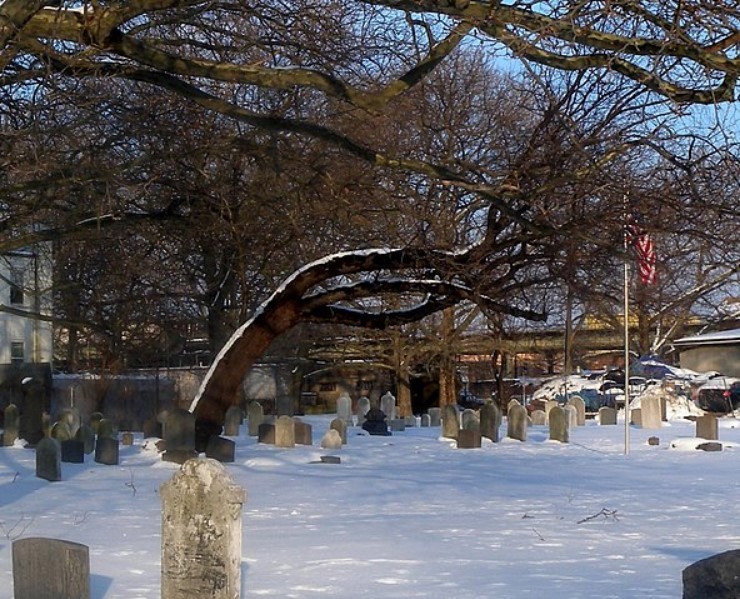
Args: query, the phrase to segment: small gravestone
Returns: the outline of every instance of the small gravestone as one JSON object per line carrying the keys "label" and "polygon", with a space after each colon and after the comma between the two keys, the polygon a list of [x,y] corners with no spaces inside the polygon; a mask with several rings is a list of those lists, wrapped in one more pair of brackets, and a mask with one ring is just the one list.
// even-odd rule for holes
{"label": "small gravestone", "polygon": [[481,448],[481,435],[479,431],[472,429],[464,429],[464,428],[458,431],[457,442],[457,449],[468,449]]}
{"label": "small gravestone", "polygon": [[402,418],[391,419],[390,423],[390,430],[393,432],[401,432],[405,431],[406,427],[406,419]]}
{"label": "small gravestone", "polygon": [[100,421],[104,419],[104,415],[100,412],[95,412],[90,415],[89,419],[89,423],[91,427],[96,435],[98,434],[98,428]]}
{"label": "small gravestone", "polygon": [[352,414],[352,401],[349,395],[344,391],[337,400],[337,417],[343,420],[346,426],[350,427],[353,425]]}
{"label": "small gravestone", "polygon": [[228,439],[213,434],[208,440],[205,453],[207,458],[214,459],[222,463],[229,463],[234,462],[235,456],[235,441]]}
{"label": "small gravestone", "polygon": [[481,428],[479,414],[475,410],[469,409],[465,409],[462,414],[461,421],[462,419],[462,424],[461,428],[465,430],[480,431]]}
{"label": "small gravestone", "polygon": [[195,415],[184,409],[177,408],[168,413],[163,429],[166,450],[162,455],[162,460],[175,463],[182,464],[189,459],[196,457],[198,455],[195,449]]}
{"label": "small gravestone", "polygon": [[385,413],[377,408],[373,407],[365,414],[365,420],[362,425],[363,430],[367,431],[370,435],[387,436],[391,434],[388,430]]}
{"label": "small gravestone", "polygon": [[420,426],[423,427],[430,427],[431,422],[431,418],[429,414],[427,413],[428,414],[423,414],[420,419]]}
{"label": "small gravestone", "polygon": [[430,427],[436,427],[441,426],[442,412],[441,408],[438,407],[428,408],[428,413],[430,420]]}
{"label": "small gravestone", "polygon": [[708,452],[717,452],[722,451],[723,448],[721,443],[715,442],[705,442],[707,443],[702,443],[696,446],[696,449]]}
{"label": "small gravestone", "polygon": [[576,411],[576,426],[585,426],[586,416],[585,401],[579,396],[573,396],[568,399],[568,405],[572,406]]}
{"label": "small gravestone", "polygon": [[642,428],[647,429],[660,429],[662,426],[662,420],[660,400],[659,396],[650,396],[644,395],[641,399],[640,405],[642,419],[641,424]]}
{"label": "small gravestone", "polygon": [[648,445],[651,446],[658,446],[660,445],[660,441],[659,437],[653,436],[652,436],[648,438]]}
{"label": "small gravestone", "polygon": [[442,419],[442,435],[444,438],[457,439],[459,428],[459,413],[457,408],[454,404],[449,404],[444,407],[444,415]]}
{"label": "small gravestone", "polygon": [[550,410],[548,422],[549,424],[549,436],[550,440],[557,441],[564,443],[569,443],[569,430],[570,422],[567,410],[559,406],[555,406]]}
{"label": "small gravestone", "polygon": [[57,421],[66,423],[70,430],[73,438],[81,424],[81,417],[79,412],[76,408],[68,407],[61,409],[57,415]]}
{"label": "small gravestone", "polygon": [[507,416],[507,437],[524,442],[527,438],[527,424],[528,426],[527,412],[526,408],[518,403],[510,405]]}
{"label": "small gravestone", "polygon": [[247,409],[247,416],[248,436],[259,436],[259,428],[264,422],[264,413],[262,405],[256,401],[249,402]]}
{"label": "small gravestone", "polygon": [[312,427],[311,425],[296,419],[294,425],[295,443],[298,445],[312,445]]}
{"label": "small gravestone", "polygon": [[224,419],[224,427],[223,434],[226,436],[238,436],[241,420],[241,411],[238,406],[232,405],[226,411]]}
{"label": "small gravestone", "polygon": [[60,442],[73,439],[74,436],[70,428],[66,422],[58,421],[51,427],[50,436]]}
{"label": "small gravestone", "polygon": [[696,418],[696,437],[697,437],[711,441],[718,439],[718,421],[715,415],[707,414]]}
{"label": "small gravestone", "polygon": [[275,443],[276,447],[285,448],[291,448],[295,447],[295,431],[292,416],[282,415],[278,417],[275,423]]}
{"label": "small gravestone", "polygon": [[4,430],[2,444],[4,446],[12,446],[18,438],[20,422],[20,416],[17,407],[13,404],[9,404],[4,411]]}
{"label": "small gravestone", "polygon": [[65,463],[84,463],[85,447],[84,443],[85,442],[73,439],[63,441],[60,443],[61,461]]}
{"label": "small gravestone", "polygon": [[347,429],[346,422],[340,418],[334,418],[330,424],[330,428],[336,430],[340,435],[343,444],[347,444]]}
{"label": "small gravestone", "polygon": [[737,599],[740,595],[740,549],[735,549],[714,555],[694,563],[685,568],[682,573],[683,585],[683,599]]}
{"label": "small gravestone", "polygon": [[87,546],[59,539],[32,537],[13,541],[12,547],[14,599],[90,599],[90,583],[89,550]]}
{"label": "small gravestone", "polygon": [[95,462],[105,465],[119,465],[119,443],[118,439],[110,437],[98,437],[95,447],[95,454],[94,458]]}
{"label": "small gravestone", "polygon": [[498,407],[493,402],[489,400],[481,407],[479,414],[479,419],[481,436],[489,439],[495,443],[499,443],[499,431],[501,423],[501,413]]}
{"label": "small gravestone", "polygon": [[83,423],[78,430],[75,439],[83,442],[84,449],[84,453],[88,455],[93,453],[95,445],[95,435],[92,429],[89,425]]}
{"label": "small gravestone", "polygon": [[357,425],[361,427],[365,420],[365,417],[371,406],[369,398],[363,396],[358,399],[357,404]]}
{"label": "small gravestone", "polygon": [[606,406],[600,408],[598,412],[599,425],[617,425],[617,410],[613,408],[607,407]]}
{"label": "small gravestone", "polygon": [[22,403],[19,407],[20,412],[19,417],[19,437],[26,440],[30,446],[34,446],[45,437],[44,423],[45,395],[45,387],[39,382],[32,379],[23,383],[22,387],[23,393]]}
{"label": "small gravestone", "polygon": [[112,420],[105,418],[101,418],[97,424],[97,437],[112,438],[116,437],[117,433],[116,427]]}
{"label": "small gravestone", "polygon": [[327,456],[320,456],[320,463],[327,464],[340,464],[342,459],[338,456],[325,455]]}
{"label": "small gravestone", "polygon": [[270,444],[275,445],[275,423],[261,423],[258,428],[258,435],[257,435],[259,443]]}
{"label": "small gravestone", "polygon": [[55,439],[48,437],[43,437],[36,445],[36,476],[51,482],[61,481],[61,447],[59,442]]}
{"label": "small gravestone", "polygon": [[247,496],[245,490],[234,483],[219,461],[207,458],[187,460],[173,478],[159,487],[162,501],[161,538],[161,599],[182,599],[188,597],[203,599],[236,599],[241,594],[242,541],[242,508]]}
{"label": "small gravestone", "polygon": [[124,432],[121,436],[121,444],[124,446],[132,446],[134,442],[134,437],[133,433],[129,432]]}
{"label": "small gravestone", "polygon": [[405,425],[408,427],[413,428],[417,427],[417,417],[414,415],[409,415],[405,417]]}
{"label": "small gravestone", "polygon": [[340,433],[334,429],[329,429],[322,438],[320,442],[320,447],[324,449],[338,450],[342,448],[342,441]]}
{"label": "small gravestone", "polygon": [[396,398],[388,390],[380,399],[380,408],[385,415],[390,422],[396,418]]}
{"label": "small gravestone", "polygon": [[538,410],[533,410],[530,414],[532,425],[537,426],[542,426],[547,425],[547,418],[546,414],[544,410],[536,409]]}
{"label": "small gravestone", "polygon": [[630,409],[630,424],[637,426],[642,426],[642,414],[641,409]]}

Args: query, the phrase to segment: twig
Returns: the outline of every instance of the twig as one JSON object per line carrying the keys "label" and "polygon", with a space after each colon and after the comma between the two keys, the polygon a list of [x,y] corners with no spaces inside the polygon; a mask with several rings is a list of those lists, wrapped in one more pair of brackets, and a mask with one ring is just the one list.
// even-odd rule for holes
{"label": "twig", "polygon": [[577,524],[585,523],[598,518],[602,517],[608,520],[618,521],[617,510],[610,510],[606,508],[602,508],[599,512],[578,521]]}
{"label": "twig", "polygon": [[133,470],[130,470],[130,481],[125,483],[125,487],[126,486],[132,489],[133,495],[134,496],[135,496],[137,491],[136,487],[134,483],[134,479]]}
{"label": "twig", "polygon": [[546,540],[539,532],[536,528],[532,528],[532,529],[538,537],[540,541],[545,542]]}
{"label": "twig", "polygon": [[[0,530],[7,540],[15,540],[24,534],[34,521],[33,517],[27,519],[24,514],[9,528],[5,528],[4,522],[0,521]],[[16,531],[22,523],[25,523],[20,530]]]}

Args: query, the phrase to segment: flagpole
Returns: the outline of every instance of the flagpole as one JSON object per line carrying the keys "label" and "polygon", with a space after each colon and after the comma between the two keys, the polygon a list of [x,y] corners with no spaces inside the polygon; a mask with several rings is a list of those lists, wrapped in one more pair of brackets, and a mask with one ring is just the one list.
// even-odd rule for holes
{"label": "flagpole", "polygon": [[624,304],[623,308],[624,318],[624,395],[625,399],[624,406],[624,418],[625,422],[624,439],[624,454],[628,456],[630,447],[630,415],[629,372],[629,243],[627,226],[629,217],[628,210],[628,201],[625,193],[624,200]]}

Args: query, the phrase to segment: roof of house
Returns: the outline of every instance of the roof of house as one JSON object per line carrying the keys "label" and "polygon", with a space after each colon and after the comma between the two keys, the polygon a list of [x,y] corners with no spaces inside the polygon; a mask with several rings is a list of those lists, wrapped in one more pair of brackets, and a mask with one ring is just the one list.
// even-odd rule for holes
{"label": "roof of house", "polygon": [[715,345],[740,344],[740,328],[736,328],[723,331],[719,331],[681,338],[674,341],[675,345]]}

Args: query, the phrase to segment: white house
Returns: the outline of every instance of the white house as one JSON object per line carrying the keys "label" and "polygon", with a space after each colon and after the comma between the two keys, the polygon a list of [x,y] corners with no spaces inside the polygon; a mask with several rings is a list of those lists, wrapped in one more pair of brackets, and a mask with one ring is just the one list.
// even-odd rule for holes
{"label": "white house", "polygon": [[715,370],[729,376],[740,377],[740,329],[731,329],[677,339],[674,343],[680,353],[680,361],[681,367],[703,372]]}
{"label": "white house", "polygon": [[52,265],[51,244],[45,243],[33,247],[0,254],[0,365],[52,363],[52,327],[50,319],[42,319],[51,316],[52,302]]}

